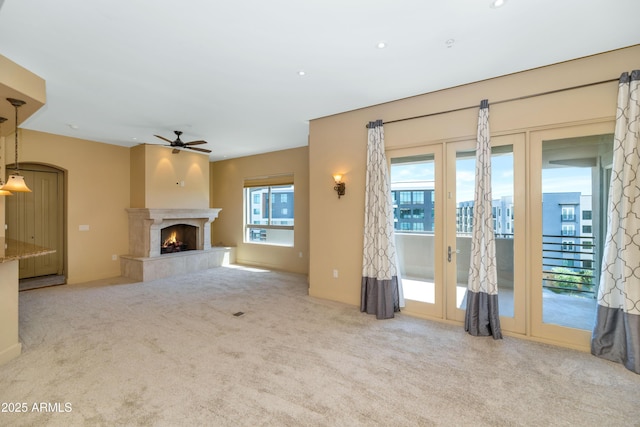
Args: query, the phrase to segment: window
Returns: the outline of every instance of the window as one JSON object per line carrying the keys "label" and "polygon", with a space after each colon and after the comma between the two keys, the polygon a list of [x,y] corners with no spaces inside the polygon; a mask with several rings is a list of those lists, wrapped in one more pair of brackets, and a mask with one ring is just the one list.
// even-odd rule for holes
{"label": "window", "polygon": [[575,221],[575,209],[572,205],[571,207],[562,207],[562,221]]}
{"label": "window", "polygon": [[574,250],[574,241],[564,240],[562,242],[562,251],[569,252],[573,252]]}
{"label": "window", "polygon": [[585,234],[591,234],[592,232],[592,226],[590,225],[583,225],[582,228],[582,233]]}
{"label": "window", "polygon": [[566,225],[562,225],[562,235],[565,236],[574,236],[575,234],[575,226],[571,224],[564,224]]}
{"label": "window", "polygon": [[411,192],[409,191],[400,191],[400,204],[411,204]]}
{"label": "window", "polygon": [[591,220],[592,218],[592,211],[590,210],[586,210],[582,211],[582,219],[585,220]]}
{"label": "window", "polygon": [[292,175],[281,175],[283,176],[265,177],[245,180],[244,186],[245,198],[245,243],[258,243],[287,246],[294,246],[294,188]]}

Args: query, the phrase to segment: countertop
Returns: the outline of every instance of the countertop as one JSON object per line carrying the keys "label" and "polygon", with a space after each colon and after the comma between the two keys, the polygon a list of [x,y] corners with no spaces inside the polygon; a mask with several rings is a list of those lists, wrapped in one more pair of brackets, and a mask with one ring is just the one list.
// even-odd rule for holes
{"label": "countertop", "polygon": [[17,260],[54,253],[55,250],[36,245],[33,244],[4,237],[0,237],[0,263]]}

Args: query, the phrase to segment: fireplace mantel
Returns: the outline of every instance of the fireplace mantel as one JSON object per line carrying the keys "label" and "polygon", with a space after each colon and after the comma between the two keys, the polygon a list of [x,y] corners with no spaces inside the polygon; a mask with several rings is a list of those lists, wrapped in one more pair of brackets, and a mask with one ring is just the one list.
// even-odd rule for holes
{"label": "fireplace mantel", "polygon": [[211,250],[211,224],[218,216],[221,208],[201,209],[165,209],[143,208],[128,208],[129,222],[129,255],[135,257],[161,257],[161,229],[172,225],[185,224],[196,226],[198,229],[196,246],[198,250]]}
{"label": "fireplace mantel", "polygon": [[[167,209],[131,208],[127,210],[129,217],[129,254],[120,256],[122,275],[138,281],[146,281],[166,277],[179,276],[190,272],[217,267],[235,262],[235,247],[211,247],[211,224],[218,216],[221,209],[217,208],[207,209]],[[197,227],[196,240],[196,249],[182,252],[161,254],[161,230],[166,227],[180,224],[185,224]]]}

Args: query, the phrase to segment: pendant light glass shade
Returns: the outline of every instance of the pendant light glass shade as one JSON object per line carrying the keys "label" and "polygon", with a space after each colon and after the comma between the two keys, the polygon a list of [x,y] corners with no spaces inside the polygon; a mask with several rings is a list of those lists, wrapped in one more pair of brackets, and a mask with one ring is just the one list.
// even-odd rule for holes
{"label": "pendant light glass shade", "polygon": [[24,180],[24,177],[16,173],[9,176],[7,180],[7,183],[0,187],[0,190],[3,190],[15,192],[32,192],[27,186]]}
{"label": "pendant light glass shade", "polygon": [[5,190],[17,192],[31,192],[24,181],[24,177],[19,174],[18,151],[18,108],[26,103],[24,101],[12,98],[7,98],[7,101],[15,108],[15,166],[16,172],[8,177],[7,182],[0,189],[1,190]]}

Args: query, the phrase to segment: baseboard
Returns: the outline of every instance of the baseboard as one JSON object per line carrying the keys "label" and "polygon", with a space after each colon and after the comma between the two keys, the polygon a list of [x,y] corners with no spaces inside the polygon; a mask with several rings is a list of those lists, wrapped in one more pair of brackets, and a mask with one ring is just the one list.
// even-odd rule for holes
{"label": "baseboard", "polygon": [[0,352],[0,366],[18,357],[21,353],[22,344],[19,342],[1,351]]}

